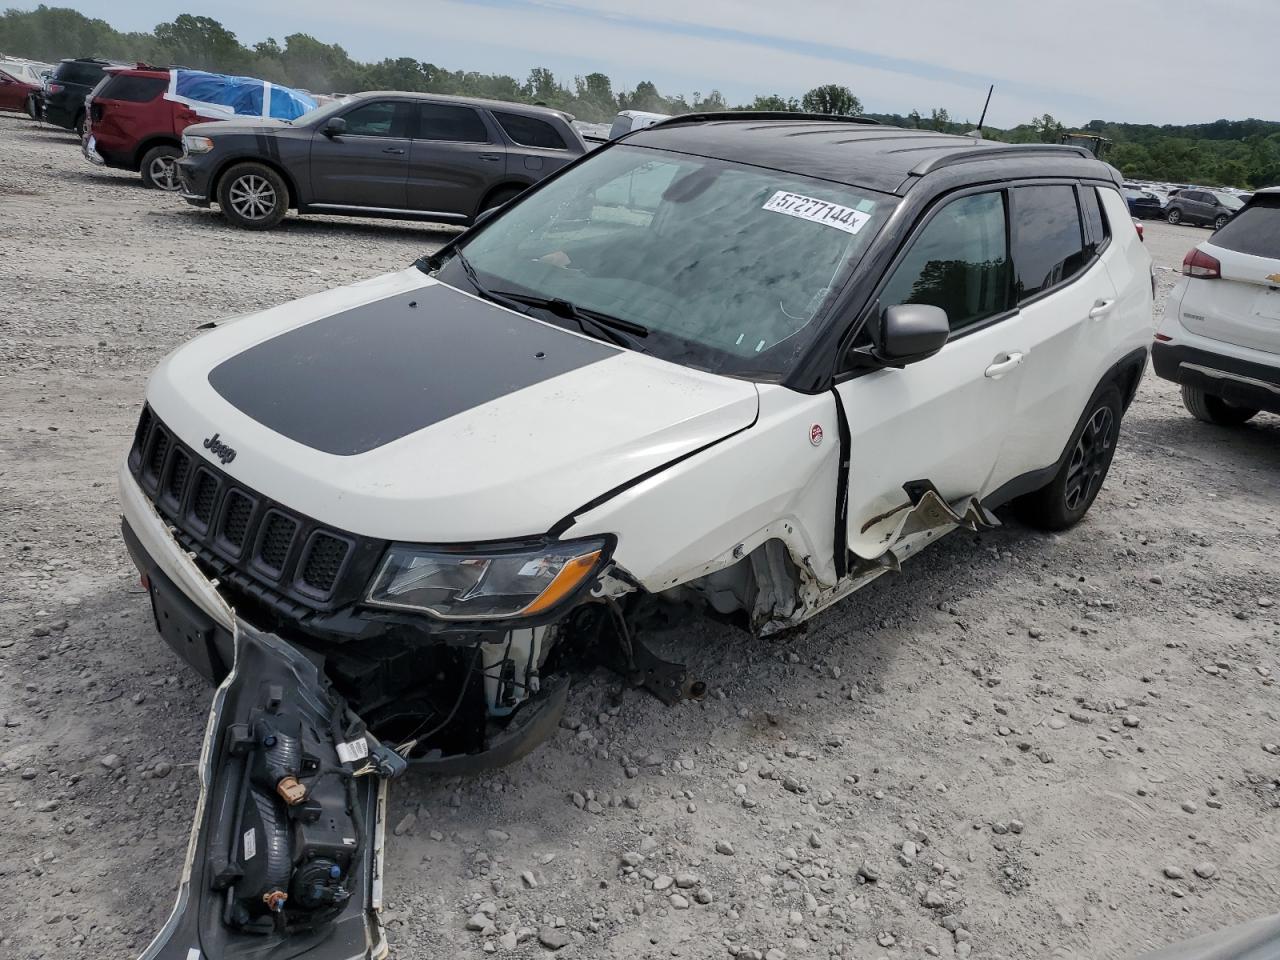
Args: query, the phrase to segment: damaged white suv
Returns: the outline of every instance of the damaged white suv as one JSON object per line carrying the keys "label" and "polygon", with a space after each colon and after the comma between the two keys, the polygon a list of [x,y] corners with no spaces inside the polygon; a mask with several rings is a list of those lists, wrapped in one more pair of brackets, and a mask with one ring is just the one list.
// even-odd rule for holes
{"label": "damaged white suv", "polygon": [[[987,527],[1002,502],[1045,529],[1076,523],[1100,491],[1153,334],[1150,261],[1132,225],[1115,170],[1074,147],[1008,145],[832,118],[733,114],[675,118],[601,147],[408,269],[221,324],[168,357],[156,372],[121,480],[125,538],[149,588],[164,639],[219,687],[205,748],[206,790],[180,907],[148,956],[216,955],[245,938],[343,932],[316,945],[314,956],[340,956],[363,936],[374,954],[379,816],[373,786],[412,759],[448,771],[511,760],[547,734],[563,708],[571,665],[602,661],[667,700],[699,693],[698,680],[646,650],[634,613],[647,602],[693,601],[765,634],[801,623],[953,529]],[[266,835],[284,837],[280,864],[264,863]]]}

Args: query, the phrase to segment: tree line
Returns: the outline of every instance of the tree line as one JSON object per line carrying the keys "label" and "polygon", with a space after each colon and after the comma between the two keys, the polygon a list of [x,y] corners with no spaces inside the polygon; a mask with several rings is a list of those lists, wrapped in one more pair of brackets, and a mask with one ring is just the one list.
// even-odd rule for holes
{"label": "tree line", "polygon": [[[631,89],[614,89],[610,77],[597,71],[565,82],[544,67],[535,68],[524,78],[451,69],[407,56],[359,63],[339,45],[325,43],[303,32],[246,45],[214,18],[185,14],[156,26],[152,32],[123,32],[71,9],[41,5],[32,11],[8,9],[0,17],[0,52],[49,62],[72,56],[94,56],[248,75],[319,93],[390,89],[470,96],[548,105],[588,121],[607,122],[620,110],[678,113],[733,110],[803,111],[841,115],[863,115],[895,125],[963,134],[974,128],[971,119],[955,119],[942,107],[905,114],[863,113],[863,103],[848,87],[835,83],[818,86],[798,98],[773,94],[756,96],[752,102],[730,105],[718,90],[664,96],[652,82],[642,80]],[[1109,159],[1128,177],[1183,183],[1253,187],[1280,183],[1280,122],[1225,119],[1206,124],[1160,126],[1096,120],[1082,128],[1115,142]],[[1010,129],[984,128],[986,137],[1011,142],[1055,142],[1067,128],[1047,113]]]}

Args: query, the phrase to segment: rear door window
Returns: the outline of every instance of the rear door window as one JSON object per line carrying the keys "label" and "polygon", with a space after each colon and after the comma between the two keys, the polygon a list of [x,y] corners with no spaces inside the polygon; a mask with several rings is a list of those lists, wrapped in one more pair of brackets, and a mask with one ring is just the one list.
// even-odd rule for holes
{"label": "rear door window", "polygon": [[550,123],[536,118],[514,114],[494,111],[493,115],[506,134],[515,143],[523,146],[554,149],[567,149],[565,142],[558,131]]}
{"label": "rear door window", "polygon": [[946,310],[952,331],[959,330],[1007,310],[1010,306],[1010,264],[1007,247],[1005,206],[1002,192],[991,192],[962,197],[947,204],[923,228],[881,292],[879,300],[880,309],[904,303],[929,304]]}
{"label": "rear door window", "polygon": [[162,94],[168,87],[167,79],[127,75],[116,75],[108,78],[105,84],[95,94],[95,98],[130,102],[149,102]]}
{"label": "rear door window", "polygon": [[408,105],[398,101],[372,101],[361,105],[343,115],[346,126],[343,135],[391,138],[407,138],[408,116]]}
{"label": "rear door window", "polygon": [[1055,286],[1068,281],[1080,271],[1085,261],[1084,242],[1075,189],[1068,185],[1045,185],[1041,186],[1015,187],[1011,192],[1013,256],[1019,302],[1023,302]]}
{"label": "rear door window", "polygon": [[1244,254],[1280,260],[1280,196],[1255,199],[1211,236],[1210,241],[1213,245]]}
{"label": "rear door window", "polygon": [[477,112],[472,108],[448,104],[430,103],[419,103],[418,108],[418,120],[417,139],[426,140],[459,142],[486,143],[490,140],[486,126]]}

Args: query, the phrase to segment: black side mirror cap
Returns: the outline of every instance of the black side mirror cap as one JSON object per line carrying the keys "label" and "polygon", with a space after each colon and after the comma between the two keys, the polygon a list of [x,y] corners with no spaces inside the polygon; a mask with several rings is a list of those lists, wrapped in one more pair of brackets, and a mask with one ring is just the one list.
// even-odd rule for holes
{"label": "black side mirror cap", "polygon": [[899,366],[925,359],[939,352],[948,340],[950,332],[949,321],[946,311],[939,307],[927,304],[898,304],[885,309],[882,313],[873,351],[876,360],[887,365]]}
{"label": "black side mirror cap", "polygon": [[329,118],[322,131],[325,135],[331,137],[340,135],[344,133],[346,128],[346,124],[345,119],[339,117]]}

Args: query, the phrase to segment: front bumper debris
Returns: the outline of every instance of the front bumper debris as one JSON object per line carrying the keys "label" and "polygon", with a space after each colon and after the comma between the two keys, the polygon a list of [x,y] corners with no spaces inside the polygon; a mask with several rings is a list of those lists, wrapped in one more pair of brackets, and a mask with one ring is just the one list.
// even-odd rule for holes
{"label": "front bumper debris", "polygon": [[236,622],[234,668],[214,694],[199,763],[201,788],[176,903],[171,916],[139,960],[211,960],[215,958],[306,957],[310,960],[377,960],[389,952],[380,919],[387,780],[404,769],[404,762],[365,731],[315,663],[285,641],[240,622]]}

